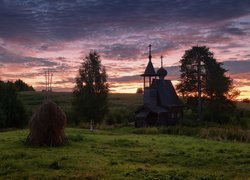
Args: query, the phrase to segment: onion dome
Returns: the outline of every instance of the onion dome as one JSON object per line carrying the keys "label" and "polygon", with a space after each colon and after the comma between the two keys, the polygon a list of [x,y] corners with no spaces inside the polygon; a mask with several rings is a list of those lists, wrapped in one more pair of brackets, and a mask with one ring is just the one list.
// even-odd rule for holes
{"label": "onion dome", "polygon": [[167,72],[162,66],[159,70],[158,68],[157,74],[159,77],[163,77],[163,79],[166,75],[167,77]]}

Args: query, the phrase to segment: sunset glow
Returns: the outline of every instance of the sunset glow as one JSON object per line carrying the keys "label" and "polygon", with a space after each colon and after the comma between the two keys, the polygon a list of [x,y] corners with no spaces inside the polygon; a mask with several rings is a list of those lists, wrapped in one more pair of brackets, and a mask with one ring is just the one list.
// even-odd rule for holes
{"label": "sunset glow", "polygon": [[82,1],[36,1],[27,0],[23,1],[0,1],[0,80],[12,80],[21,79],[31,85],[37,90],[43,90],[45,85],[44,71],[50,69],[53,73],[53,91],[71,91],[74,86],[74,82],[83,58],[87,55],[90,50],[96,50],[100,53],[103,64],[107,70],[111,92],[128,93],[135,93],[137,88],[142,87],[142,79],[139,75],[143,73],[147,63],[148,50],[146,45],[152,44],[153,61],[155,68],[160,68],[160,56],[164,55],[164,66],[168,72],[167,78],[173,80],[175,85],[179,77],[179,61],[185,51],[195,45],[205,45],[209,47],[219,62],[224,62],[224,68],[229,70],[228,75],[234,79],[234,84],[241,92],[240,98],[250,98],[250,23],[250,1],[221,0],[199,1],[146,0],[130,1],[125,0],[117,1],[92,0]]}

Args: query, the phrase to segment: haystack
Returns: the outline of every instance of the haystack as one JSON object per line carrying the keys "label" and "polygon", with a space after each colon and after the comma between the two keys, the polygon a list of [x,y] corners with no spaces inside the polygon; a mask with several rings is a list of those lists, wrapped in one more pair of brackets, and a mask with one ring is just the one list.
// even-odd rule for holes
{"label": "haystack", "polygon": [[49,146],[59,146],[64,144],[66,140],[65,137],[64,131],[66,124],[67,119],[65,114],[61,108],[55,103],[49,100],[47,100],[40,106],[38,110],[34,113],[29,122],[30,133],[27,139],[26,143],[28,144],[42,146],[44,145]]}

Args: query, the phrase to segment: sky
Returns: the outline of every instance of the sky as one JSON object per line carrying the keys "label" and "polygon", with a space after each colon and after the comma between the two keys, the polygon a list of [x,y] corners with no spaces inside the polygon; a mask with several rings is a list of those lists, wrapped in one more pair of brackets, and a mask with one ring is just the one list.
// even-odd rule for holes
{"label": "sky", "polygon": [[148,61],[148,45],[152,43],[152,61],[156,69],[160,67],[160,56],[163,55],[164,66],[168,72],[167,78],[176,84],[179,78],[179,62],[185,51],[195,45],[208,46],[218,61],[224,63],[223,67],[228,70],[227,75],[233,78],[235,87],[242,92],[239,98],[250,98],[250,0],[245,0],[69,0],[0,0],[0,80],[12,80],[21,79],[39,90],[45,89],[45,82],[44,71],[48,69],[53,72],[53,91],[72,91],[77,73],[83,59],[91,50],[97,50],[101,56],[102,63],[106,68],[111,92],[134,93],[138,87],[142,87],[142,79],[139,75],[143,73]]}

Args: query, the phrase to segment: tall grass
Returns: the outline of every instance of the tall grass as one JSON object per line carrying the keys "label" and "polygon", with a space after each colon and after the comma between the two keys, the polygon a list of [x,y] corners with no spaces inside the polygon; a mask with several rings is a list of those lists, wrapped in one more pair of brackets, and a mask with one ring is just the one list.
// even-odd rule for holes
{"label": "tall grass", "polygon": [[[109,102],[109,112],[107,116],[103,121],[106,121],[108,125],[121,124],[127,124],[132,118],[133,114],[138,107],[139,106],[143,103],[141,94],[109,94],[108,100]],[[71,92],[52,92],[50,99],[54,101],[57,104],[64,110],[66,114],[68,119],[68,123],[71,127],[75,125],[75,118],[72,112],[72,99],[73,97]],[[44,100],[45,96],[43,92],[20,92],[19,97],[23,102],[25,106],[28,111],[28,117],[30,118],[33,112],[41,105]]]}
{"label": "tall grass", "polygon": [[240,128],[235,127],[226,127],[222,128],[216,127],[210,127],[206,128],[196,127],[181,126],[177,125],[178,126],[170,126],[155,128],[157,127],[151,127],[135,129],[132,133],[139,134],[160,134],[181,135],[198,137],[215,140],[221,141],[225,141],[246,142],[250,142],[250,130],[244,130]]}

